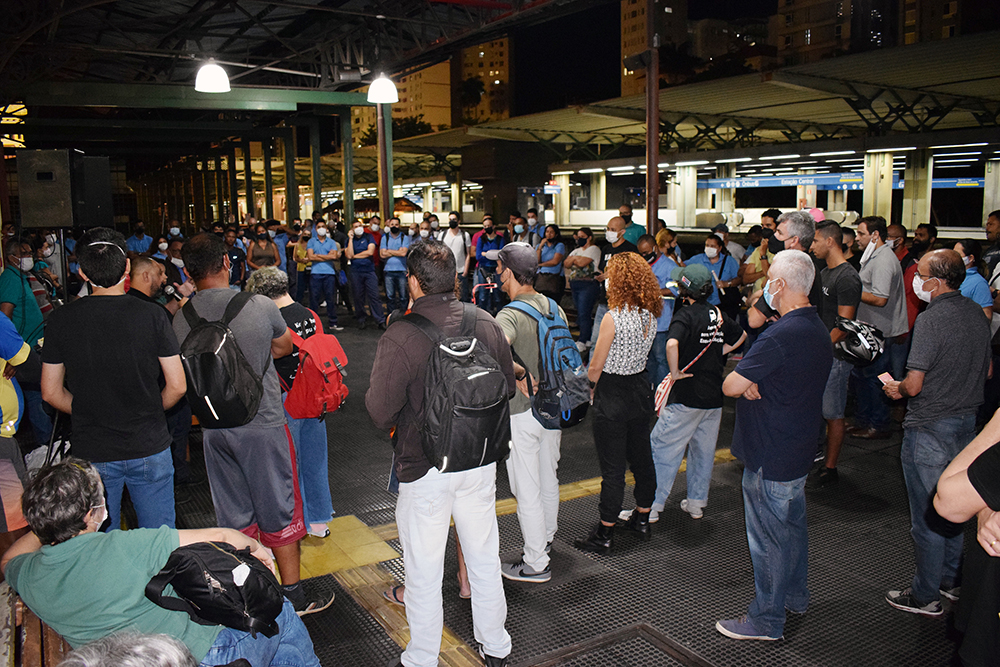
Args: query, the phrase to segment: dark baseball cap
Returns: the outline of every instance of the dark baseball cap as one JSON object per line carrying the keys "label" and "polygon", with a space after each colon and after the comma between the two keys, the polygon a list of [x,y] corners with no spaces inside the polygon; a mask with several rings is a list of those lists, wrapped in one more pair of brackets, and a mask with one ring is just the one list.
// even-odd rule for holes
{"label": "dark baseball cap", "polygon": [[522,242],[513,242],[506,244],[503,248],[496,250],[490,250],[483,253],[486,258],[494,261],[499,260],[505,268],[509,268],[517,275],[523,277],[533,276],[536,272],[538,263],[537,252],[530,244]]}
{"label": "dark baseball cap", "polygon": [[711,274],[707,268],[700,264],[690,264],[690,265],[673,269],[671,275],[671,279],[692,292],[696,292],[712,280]]}
{"label": "dark baseball cap", "polygon": [[729,229],[727,225],[723,223],[720,223],[712,228],[712,231],[717,232],[729,233]]}

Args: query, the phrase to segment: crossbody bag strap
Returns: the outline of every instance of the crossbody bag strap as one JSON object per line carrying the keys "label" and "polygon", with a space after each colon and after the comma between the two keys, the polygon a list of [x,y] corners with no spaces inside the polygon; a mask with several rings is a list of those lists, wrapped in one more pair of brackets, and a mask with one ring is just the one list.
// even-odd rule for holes
{"label": "crossbody bag strap", "polygon": [[720,309],[716,307],[717,320],[718,320],[717,324],[711,335],[708,343],[699,353],[696,357],[683,368],[681,372],[685,372],[705,354],[714,342],[715,337],[721,328],[722,324],[722,314]]}

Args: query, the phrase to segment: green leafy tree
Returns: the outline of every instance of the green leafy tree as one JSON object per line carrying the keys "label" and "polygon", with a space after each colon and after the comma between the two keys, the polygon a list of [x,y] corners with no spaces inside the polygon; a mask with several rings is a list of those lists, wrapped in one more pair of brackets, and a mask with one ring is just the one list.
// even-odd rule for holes
{"label": "green leafy tree", "polygon": [[[394,140],[431,133],[434,129],[430,124],[423,120],[424,116],[422,114],[415,116],[409,116],[392,119],[392,136]],[[366,146],[372,146],[377,144],[377,129],[373,124],[362,134],[359,140],[361,145]]]}

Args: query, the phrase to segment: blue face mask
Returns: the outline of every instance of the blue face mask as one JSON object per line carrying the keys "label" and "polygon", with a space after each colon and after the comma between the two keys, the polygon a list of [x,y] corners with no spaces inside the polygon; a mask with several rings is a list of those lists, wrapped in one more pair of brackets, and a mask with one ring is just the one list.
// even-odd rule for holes
{"label": "blue face mask", "polygon": [[519,224],[515,225],[514,229],[516,234],[522,234],[524,231],[524,226]]}
{"label": "blue face mask", "polygon": [[774,309],[773,302],[774,294],[770,290],[770,285],[772,281],[768,280],[765,284],[763,291],[763,297],[768,307]]}

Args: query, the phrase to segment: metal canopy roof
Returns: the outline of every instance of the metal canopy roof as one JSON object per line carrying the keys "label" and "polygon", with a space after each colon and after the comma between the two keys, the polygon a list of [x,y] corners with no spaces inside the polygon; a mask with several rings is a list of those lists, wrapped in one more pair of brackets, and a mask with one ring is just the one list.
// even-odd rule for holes
{"label": "metal canopy roof", "polygon": [[[818,140],[1000,125],[1000,33],[994,32],[830,59],[818,63],[663,89],[659,94],[664,145],[679,150],[719,149],[779,142]],[[502,139],[571,144],[640,144],[644,141],[645,97],[640,95],[503,120],[469,128],[469,134]]]}
{"label": "metal canopy roof", "polygon": [[42,80],[129,83],[192,83],[199,64],[211,57],[226,66],[233,84],[333,90],[353,86],[375,69],[398,72],[446,59],[454,49],[488,40],[517,24],[533,20],[550,20],[609,0],[63,0],[55,3],[36,0],[6,0],[0,32],[0,103],[15,102],[23,85]]}

